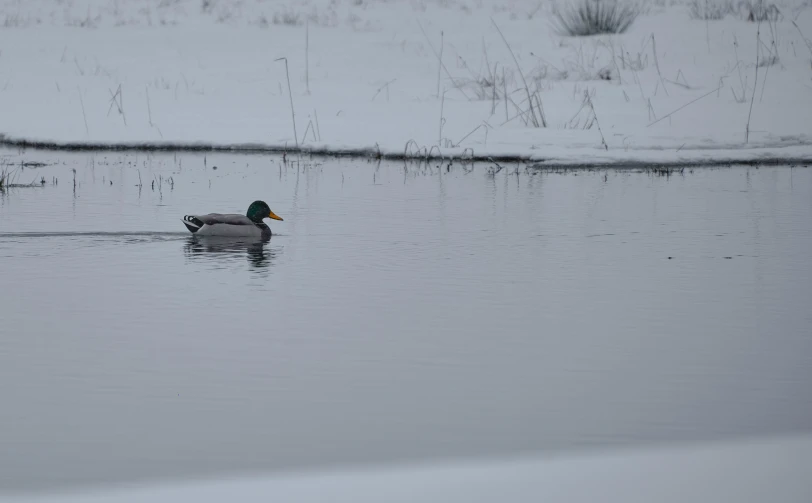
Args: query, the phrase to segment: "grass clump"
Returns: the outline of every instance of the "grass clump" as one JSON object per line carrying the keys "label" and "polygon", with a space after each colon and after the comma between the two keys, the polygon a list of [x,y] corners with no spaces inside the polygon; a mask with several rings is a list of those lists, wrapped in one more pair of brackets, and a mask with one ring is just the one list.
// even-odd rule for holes
{"label": "grass clump", "polygon": [[703,20],[719,20],[728,15],[734,16],[750,22],[779,22],[783,16],[777,6],[764,0],[692,0],[689,4],[689,14],[692,19]]}
{"label": "grass clump", "polygon": [[304,22],[300,14],[291,10],[286,9],[282,11],[274,13],[272,20],[273,24],[275,25],[298,26],[304,24]]}
{"label": "grass clump", "polygon": [[701,20],[722,20],[726,15],[734,13],[736,10],[732,0],[693,0],[689,5],[689,14],[692,19]]}
{"label": "grass clump", "polygon": [[[0,191],[4,191],[9,188],[15,185],[16,179],[18,176],[17,170],[9,171],[4,162],[2,168],[0,168]],[[17,176],[14,175],[17,174]]]}
{"label": "grass clump", "polygon": [[745,13],[746,20],[750,22],[777,22],[781,20],[782,16],[781,12],[775,4],[763,2],[765,0],[744,0],[740,3],[742,11]]}
{"label": "grass clump", "polygon": [[617,0],[582,0],[578,5],[568,7],[565,11],[556,11],[555,17],[559,34],[570,36],[587,36],[603,34],[612,34],[625,33],[640,13],[640,9],[634,5],[621,3]]}
{"label": "grass clump", "polygon": [[21,168],[9,171],[4,164],[0,170],[0,192],[4,192],[8,189],[26,187],[39,187],[44,186],[46,182],[43,176],[39,182],[35,178],[30,184],[20,184],[16,182],[21,172]]}

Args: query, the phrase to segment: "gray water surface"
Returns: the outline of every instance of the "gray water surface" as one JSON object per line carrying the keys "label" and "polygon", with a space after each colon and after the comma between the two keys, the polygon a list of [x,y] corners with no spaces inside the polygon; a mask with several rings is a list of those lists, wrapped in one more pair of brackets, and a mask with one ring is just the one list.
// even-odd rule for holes
{"label": "gray water surface", "polygon": [[[206,155],[88,155],[7,153],[5,163],[39,159],[49,166],[21,170],[19,182],[46,178],[44,187],[11,189],[0,196],[0,493],[96,485],[465,456],[489,456],[812,431],[812,170],[803,167],[699,169],[669,176],[620,171],[541,173],[509,167],[491,176],[487,166],[374,164],[348,160],[286,164],[278,157]],[[188,212],[243,212],[253,199],[264,199],[285,222],[269,221],[275,234],[268,243],[191,238],[179,219]]]}

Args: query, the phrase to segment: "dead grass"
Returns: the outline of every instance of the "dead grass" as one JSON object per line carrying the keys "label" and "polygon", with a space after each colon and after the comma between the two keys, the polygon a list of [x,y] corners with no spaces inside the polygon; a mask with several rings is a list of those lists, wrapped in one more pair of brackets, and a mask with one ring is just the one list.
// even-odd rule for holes
{"label": "dead grass", "polygon": [[581,0],[574,6],[570,6],[562,11],[558,10],[554,13],[555,27],[560,35],[573,36],[587,36],[603,34],[614,34],[625,33],[640,13],[640,8],[635,5],[624,3],[619,0]]}
{"label": "dead grass", "polygon": [[689,14],[692,19],[703,20],[720,20],[736,11],[734,4],[732,0],[692,0],[689,5]]}
{"label": "dead grass", "polygon": [[304,24],[302,17],[299,13],[286,9],[282,11],[274,13],[272,19],[272,23],[275,25],[298,26]]}
{"label": "dead grass", "polygon": [[778,8],[775,4],[766,2],[763,0],[742,0],[739,4],[739,11],[747,21],[754,22],[775,22],[780,21],[783,16]]}
{"label": "dead grass", "polygon": [[777,6],[773,3],[766,2],[762,0],[692,0],[689,4],[689,14],[692,19],[705,20],[720,20],[729,15],[752,22],[775,22],[780,20],[783,16]]}
{"label": "dead grass", "polygon": [[16,188],[43,187],[46,183],[44,177],[41,177],[38,181],[36,178],[29,183],[18,183],[19,178],[22,173],[22,168],[20,167],[11,170],[4,164],[0,170],[0,192],[4,192],[9,189]]}

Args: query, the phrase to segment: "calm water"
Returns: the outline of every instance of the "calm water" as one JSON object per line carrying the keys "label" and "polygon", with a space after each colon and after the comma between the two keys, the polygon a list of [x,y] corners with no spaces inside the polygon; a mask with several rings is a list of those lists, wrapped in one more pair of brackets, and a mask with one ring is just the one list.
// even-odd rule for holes
{"label": "calm water", "polygon": [[[38,161],[57,164],[22,170],[18,182],[46,178],[44,187],[12,189],[0,199],[0,491],[61,490],[69,486],[215,476],[339,465],[560,450],[812,431],[812,169],[784,168],[697,170],[668,177],[622,171],[533,174],[513,168],[489,176],[487,166],[442,168],[346,161],[284,165],[279,157],[211,156],[144,156],[6,153],[5,162]],[[264,199],[285,222],[270,222],[275,234],[268,244],[192,240],[179,219],[185,212],[242,212],[253,199]]]}

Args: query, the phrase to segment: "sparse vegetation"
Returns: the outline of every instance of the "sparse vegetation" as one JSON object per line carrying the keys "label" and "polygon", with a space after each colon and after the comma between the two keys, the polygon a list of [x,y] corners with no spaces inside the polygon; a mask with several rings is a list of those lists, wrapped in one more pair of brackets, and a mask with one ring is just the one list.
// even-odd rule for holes
{"label": "sparse vegetation", "polygon": [[[144,23],[179,18],[181,26],[191,14],[202,23],[227,23],[232,31],[248,25],[254,36],[266,37],[273,52],[260,66],[225,54],[239,54],[243,41],[209,55],[198,45],[177,40],[177,54],[155,53],[155,62],[137,60],[138,68],[119,65],[115,54],[69,40],[47,47],[49,59],[61,63],[47,92],[59,91],[59,117],[71,116],[66,127],[51,134],[72,139],[125,138],[154,141],[188,135],[181,126],[203,106],[222,114],[199,122],[201,138],[212,139],[225,125],[236,124],[242,111],[269,136],[253,136],[246,126],[245,136],[254,141],[309,151],[330,148],[322,142],[314,104],[318,102],[330,141],[353,143],[355,132],[346,132],[368,113],[374,118],[425,115],[431,106],[430,118],[424,125],[408,124],[379,132],[372,127],[357,134],[371,134],[369,156],[379,156],[412,135],[421,143],[404,148],[405,153],[422,149],[421,155],[458,155],[447,150],[503,144],[516,127],[594,130],[589,135],[567,133],[567,137],[602,135],[601,147],[625,148],[623,135],[632,136],[630,125],[636,123],[673,127],[673,137],[693,133],[688,117],[707,104],[714,121],[731,112],[744,113],[757,97],[765,112],[751,115],[760,130],[776,129],[771,115],[763,118],[790,72],[809,69],[812,43],[786,30],[807,30],[804,17],[794,24],[795,8],[774,0],[655,0],[655,9],[668,15],[657,20],[642,17],[647,6],[638,0],[563,0],[558,12],[551,1],[489,8],[464,0],[421,0],[410,5],[417,17],[401,20],[410,9],[389,13],[388,0],[315,1],[306,6],[232,0],[162,0],[139,9],[101,3],[89,10],[69,2],[50,21],[87,30]],[[357,53],[339,62],[332,41],[365,24],[383,28],[356,47]],[[20,70],[0,84],[0,96],[10,102],[19,96],[31,99]],[[465,12],[493,25],[472,33],[455,24],[457,11],[467,1]],[[16,23],[42,14],[21,4],[3,17]],[[525,131],[516,144],[531,150],[543,150],[547,141]],[[352,110],[342,99],[357,91],[374,104]],[[563,37],[551,36],[538,23],[556,22]],[[266,64],[274,59],[285,60],[285,82],[280,69]],[[696,42],[706,27],[707,52]],[[0,60],[13,66],[23,59],[10,60],[0,51]],[[694,19],[732,21],[720,24],[690,21]],[[123,87],[127,88],[129,106],[123,106]],[[255,111],[260,108],[273,117],[261,118]],[[111,39],[119,43],[116,32],[127,30],[109,30]],[[300,103],[300,117],[296,120],[294,100]],[[212,72],[227,68],[220,77],[210,78]],[[588,36],[627,32],[625,36]],[[745,119],[735,119],[737,132]],[[150,63],[164,73],[155,75]]]}
{"label": "sparse vegetation", "polygon": [[301,17],[298,13],[286,9],[285,11],[274,13],[272,20],[272,24],[278,25],[297,26],[303,24],[303,21]]}
{"label": "sparse vegetation", "polygon": [[[529,108],[529,117],[534,127],[547,127],[547,124],[542,103],[538,91],[531,93],[527,82],[520,65],[511,47],[498,25],[491,19],[493,24],[511,55],[516,67],[518,73],[522,80]],[[538,111],[538,117],[536,114]],[[534,104],[535,97],[535,106]]]}
{"label": "sparse vegetation", "polygon": [[554,14],[559,34],[570,36],[587,36],[603,34],[613,34],[624,33],[632,24],[640,13],[640,9],[636,5],[624,3],[619,0],[581,0],[579,4],[567,8],[563,11],[558,11]]}
{"label": "sparse vegetation", "polygon": [[689,5],[689,14],[692,19],[705,20],[721,20],[727,15],[733,13],[735,10],[732,0],[692,0]]}
{"label": "sparse vegetation", "polygon": [[689,5],[689,14],[692,19],[707,20],[719,20],[728,15],[732,15],[751,22],[764,22],[768,21],[773,22],[779,21],[782,16],[780,11],[775,4],[766,2],[763,0],[740,0],[737,2],[733,0],[692,0]]}
{"label": "sparse vegetation", "polygon": [[746,20],[752,22],[774,22],[779,21],[782,16],[780,11],[775,4],[765,2],[764,0],[742,0],[740,4],[740,10],[744,15]]}
{"label": "sparse vegetation", "polygon": [[288,91],[290,103],[292,120],[293,130],[295,142],[297,149],[299,145],[298,140],[298,136],[296,130],[295,111],[293,103],[288,66],[288,62],[286,57],[281,57],[283,58],[278,58],[274,61],[284,61],[285,65],[286,77],[288,85]]}
{"label": "sparse vegetation", "polygon": [[[40,180],[35,179],[29,183],[16,183],[22,171],[21,167],[10,171],[4,164],[0,170],[0,192],[4,192],[8,189],[14,188],[37,187],[41,187],[45,185],[46,181],[44,177],[40,177]],[[23,166],[22,162],[19,166]]]}

